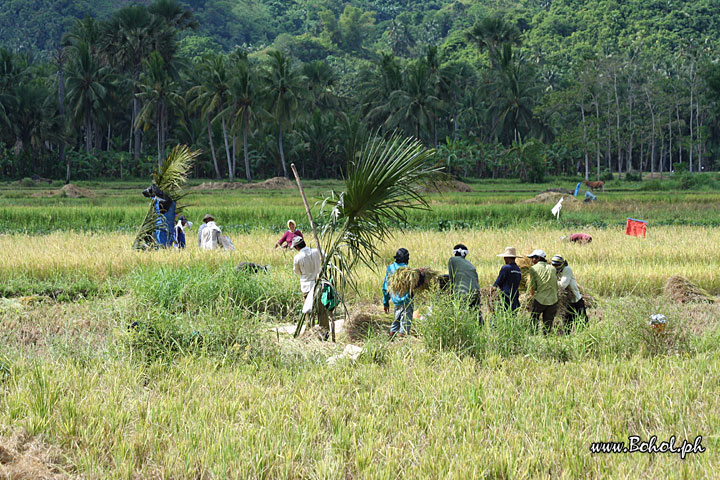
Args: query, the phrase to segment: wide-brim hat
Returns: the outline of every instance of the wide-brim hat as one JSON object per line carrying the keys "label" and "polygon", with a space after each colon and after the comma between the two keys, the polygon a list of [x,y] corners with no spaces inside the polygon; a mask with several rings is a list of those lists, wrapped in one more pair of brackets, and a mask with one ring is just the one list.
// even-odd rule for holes
{"label": "wide-brim hat", "polygon": [[203,219],[203,222],[213,221],[215,220],[213,216],[209,214],[206,214]]}
{"label": "wide-brim hat", "polygon": [[546,254],[543,250],[537,249],[536,249],[526,256],[529,258],[539,257],[545,259],[547,255]]}
{"label": "wide-brim hat", "polygon": [[291,245],[294,249],[295,248],[302,243],[304,243],[304,241],[303,237],[299,236],[295,236],[292,240]]}
{"label": "wide-brim hat", "polygon": [[503,257],[507,258],[511,257],[514,258],[518,258],[519,256],[517,255],[515,247],[506,247],[505,251],[502,253],[495,256],[499,257]]}

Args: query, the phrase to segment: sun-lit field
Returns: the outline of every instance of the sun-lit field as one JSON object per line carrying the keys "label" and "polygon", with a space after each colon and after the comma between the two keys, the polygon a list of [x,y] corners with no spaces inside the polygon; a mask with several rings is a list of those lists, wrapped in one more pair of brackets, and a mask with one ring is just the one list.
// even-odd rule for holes
{"label": "sun-lit field", "polygon": [[[289,215],[306,224],[293,191],[193,193],[188,199],[192,221],[208,211],[216,215],[237,247],[235,251],[200,252],[196,244],[197,225],[189,232],[187,250],[132,252],[132,223],[142,221],[144,202],[120,190],[112,192],[114,215],[102,220],[106,199],[63,199],[35,206],[8,190],[0,200],[0,218],[5,220],[0,248],[0,478],[434,478],[711,478],[719,467],[720,438],[720,306],[716,303],[676,303],[662,291],[667,278],[679,274],[715,296],[720,295],[720,237],[717,194],[609,192],[603,204],[570,206],[558,222],[550,217],[548,205],[520,204],[533,193],[512,191],[512,185],[475,186],[476,193],[432,195],[433,211],[412,213],[419,221],[381,246],[377,268],[357,268],[358,291],[348,299],[348,309],[381,315],[380,289],[385,268],[399,246],[410,250],[410,265],[445,271],[453,244],[466,243],[482,286],[491,286],[503,261],[495,255],[512,245],[524,254],[536,248],[567,258],[583,288],[597,299],[588,324],[568,335],[538,335],[526,312],[513,318],[484,309],[486,324],[479,328],[471,313],[441,297],[418,298],[418,309],[433,306],[433,315],[416,321],[414,336],[390,343],[382,331],[356,342],[364,348],[356,362],[345,358],[330,366],[326,359],[343,351],[350,339],[340,330],[337,344],[294,338],[278,329],[297,321],[301,298],[292,267],[292,253],[273,248]],[[591,454],[591,442],[627,440],[629,436],[694,442],[699,434],[706,452],[687,455],[653,453]],[[624,236],[624,217],[635,215],[651,220],[646,239]],[[241,260],[271,266],[268,274],[247,275],[234,270]],[[581,246],[562,242],[559,237],[579,231],[593,235],[593,243]],[[647,325],[652,313],[663,313],[670,322],[660,334]],[[73,220],[91,218],[98,211],[98,228],[72,227]],[[319,183],[309,187],[315,197],[334,185]],[[17,219],[25,215],[32,228],[21,234]],[[57,213],[54,223],[43,222],[48,209]]]}

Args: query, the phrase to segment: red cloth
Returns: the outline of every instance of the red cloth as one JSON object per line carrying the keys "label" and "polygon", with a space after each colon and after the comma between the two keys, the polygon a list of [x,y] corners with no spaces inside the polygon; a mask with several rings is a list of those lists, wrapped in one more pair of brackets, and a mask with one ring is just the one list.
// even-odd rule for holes
{"label": "red cloth", "polygon": [[647,222],[632,219],[628,218],[626,226],[626,235],[628,235],[645,238],[646,234],[646,230]]}

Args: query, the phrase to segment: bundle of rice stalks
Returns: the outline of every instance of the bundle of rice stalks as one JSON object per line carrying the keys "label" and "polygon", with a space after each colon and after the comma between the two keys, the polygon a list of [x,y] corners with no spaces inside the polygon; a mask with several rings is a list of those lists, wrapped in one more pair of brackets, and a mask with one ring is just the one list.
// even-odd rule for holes
{"label": "bundle of rice stalks", "polygon": [[306,328],[299,337],[299,340],[308,343],[315,341],[323,341],[326,337],[328,330],[323,327],[316,325],[309,329]]}
{"label": "bundle of rice stalks", "polygon": [[529,271],[533,264],[531,259],[524,256],[516,258],[516,264],[520,267],[521,271],[521,280],[519,288],[519,292],[523,292],[527,290],[529,280]]}
{"label": "bundle of rice stalks", "polygon": [[699,302],[714,303],[714,298],[705,290],[680,276],[673,276],[667,279],[664,288],[664,293],[667,298],[677,303]]}
{"label": "bundle of rice stalks", "polygon": [[366,339],[371,332],[388,332],[393,319],[389,316],[359,310],[352,313],[345,322],[344,327],[348,336],[351,341],[361,341]]}
{"label": "bundle of rice stalks", "polygon": [[490,312],[495,311],[496,306],[500,306],[501,298],[500,299],[501,292],[497,288],[491,287],[481,287],[481,297],[482,301],[486,304]]}
{"label": "bundle of rice stalks", "polygon": [[[556,314],[556,318],[563,318],[567,311],[572,300],[569,289],[558,289],[558,309]],[[584,301],[586,309],[594,308],[595,304],[595,300],[593,296],[588,293],[580,286],[578,286],[582,297]]]}
{"label": "bundle of rice stalks", "polygon": [[425,291],[436,288],[438,283],[438,278],[441,273],[428,268],[420,268],[416,269],[408,267],[402,267],[395,271],[389,279],[389,288],[391,292],[399,296],[403,296],[409,293],[413,295],[420,294]]}

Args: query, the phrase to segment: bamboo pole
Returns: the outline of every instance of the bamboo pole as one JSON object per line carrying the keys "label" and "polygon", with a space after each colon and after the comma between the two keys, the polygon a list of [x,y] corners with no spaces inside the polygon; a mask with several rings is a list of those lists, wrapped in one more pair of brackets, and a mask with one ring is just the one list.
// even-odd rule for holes
{"label": "bamboo pole", "polygon": [[[311,211],[296,167],[292,162],[290,166],[293,173],[301,195],[305,208],[313,233],[317,247],[321,255],[323,266],[325,263],[325,255],[320,242],[316,227],[314,223]],[[332,312],[327,312],[331,318],[329,320],[332,337],[332,341],[335,342],[335,332],[334,317]],[[294,335],[296,337],[298,336],[304,322],[304,313],[299,322]],[[320,301],[316,297],[314,301]],[[310,322],[307,327],[310,327]]]}

